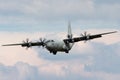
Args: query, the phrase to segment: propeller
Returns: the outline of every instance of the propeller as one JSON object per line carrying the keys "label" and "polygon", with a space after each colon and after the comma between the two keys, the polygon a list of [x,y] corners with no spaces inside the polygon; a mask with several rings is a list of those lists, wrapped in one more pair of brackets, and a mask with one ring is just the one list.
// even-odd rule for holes
{"label": "propeller", "polygon": [[45,38],[41,38],[39,39],[42,46],[43,47],[46,45],[47,41]]}
{"label": "propeller", "polygon": [[25,40],[23,40],[23,43],[29,43],[29,39],[28,38]]}
{"label": "propeller", "polygon": [[86,38],[85,42],[90,39],[90,34],[87,34],[86,30],[83,34],[81,32],[81,36]]}
{"label": "propeller", "polygon": [[26,49],[30,48],[31,47],[31,43],[28,38],[25,40],[23,40],[23,42],[26,47]]}

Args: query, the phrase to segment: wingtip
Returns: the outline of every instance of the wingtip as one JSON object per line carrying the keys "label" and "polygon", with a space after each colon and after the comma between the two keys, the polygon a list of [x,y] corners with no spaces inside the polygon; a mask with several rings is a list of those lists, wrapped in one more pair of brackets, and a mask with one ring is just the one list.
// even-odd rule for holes
{"label": "wingtip", "polygon": [[0,46],[4,46],[6,45],[2,45]]}
{"label": "wingtip", "polygon": [[114,32],[109,32],[112,33],[117,33],[119,31],[112,31]]}
{"label": "wingtip", "polygon": [[3,44],[0,46],[8,46],[10,44]]}
{"label": "wingtip", "polygon": [[111,33],[117,33],[119,31],[114,31]]}
{"label": "wingtip", "polygon": [[117,33],[119,31],[114,31],[114,33]]}

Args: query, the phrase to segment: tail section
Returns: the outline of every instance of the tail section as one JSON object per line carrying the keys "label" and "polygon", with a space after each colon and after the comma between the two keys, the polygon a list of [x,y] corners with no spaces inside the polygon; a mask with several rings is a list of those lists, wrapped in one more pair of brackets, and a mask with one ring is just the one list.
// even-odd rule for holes
{"label": "tail section", "polygon": [[[69,21],[68,26],[68,36],[67,34],[68,39],[72,39],[73,36],[71,28],[71,23]],[[74,43],[69,43],[69,41],[67,45],[66,43],[67,49],[68,47],[68,51],[71,50],[72,46],[73,48]]]}
{"label": "tail section", "polygon": [[68,34],[67,36],[70,40],[72,38],[72,34],[71,27],[71,23],[69,21],[68,26]]}

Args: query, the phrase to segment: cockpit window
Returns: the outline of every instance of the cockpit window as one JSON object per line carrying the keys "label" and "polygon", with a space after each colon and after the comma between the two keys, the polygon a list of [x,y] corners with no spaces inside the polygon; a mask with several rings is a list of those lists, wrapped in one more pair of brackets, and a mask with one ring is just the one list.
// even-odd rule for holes
{"label": "cockpit window", "polygon": [[51,42],[54,42],[54,40],[51,40]]}
{"label": "cockpit window", "polygon": [[49,40],[46,42],[54,42],[54,40]]}

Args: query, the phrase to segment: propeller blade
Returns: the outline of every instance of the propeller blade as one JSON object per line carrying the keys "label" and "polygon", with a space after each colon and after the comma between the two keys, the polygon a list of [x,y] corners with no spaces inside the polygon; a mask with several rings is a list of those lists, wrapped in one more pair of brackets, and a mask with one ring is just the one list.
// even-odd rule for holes
{"label": "propeller blade", "polygon": [[46,43],[46,39],[45,38],[41,38],[39,39],[42,47],[44,47]]}
{"label": "propeller blade", "polygon": [[87,32],[85,30],[84,34],[86,38],[87,35]]}
{"label": "propeller blade", "polygon": [[42,38],[38,39],[42,42]]}
{"label": "propeller blade", "polygon": [[81,32],[81,36],[86,38],[87,39],[83,42],[85,43],[89,40],[90,34],[87,34],[86,30],[83,34]]}
{"label": "propeller blade", "polygon": [[24,39],[22,42],[25,43]]}
{"label": "propeller blade", "polygon": [[29,39],[27,37],[26,42],[29,43]]}
{"label": "propeller blade", "polygon": [[28,50],[28,47],[26,47],[26,50]]}
{"label": "propeller blade", "polygon": [[27,38],[28,39],[21,41],[24,43],[29,43],[29,39]]}
{"label": "propeller blade", "polygon": [[45,44],[46,39],[44,37],[43,41]]}
{"label": "propeller blade", "polygon": [[85,36],[81,33],[80,35],[83,37]]}

